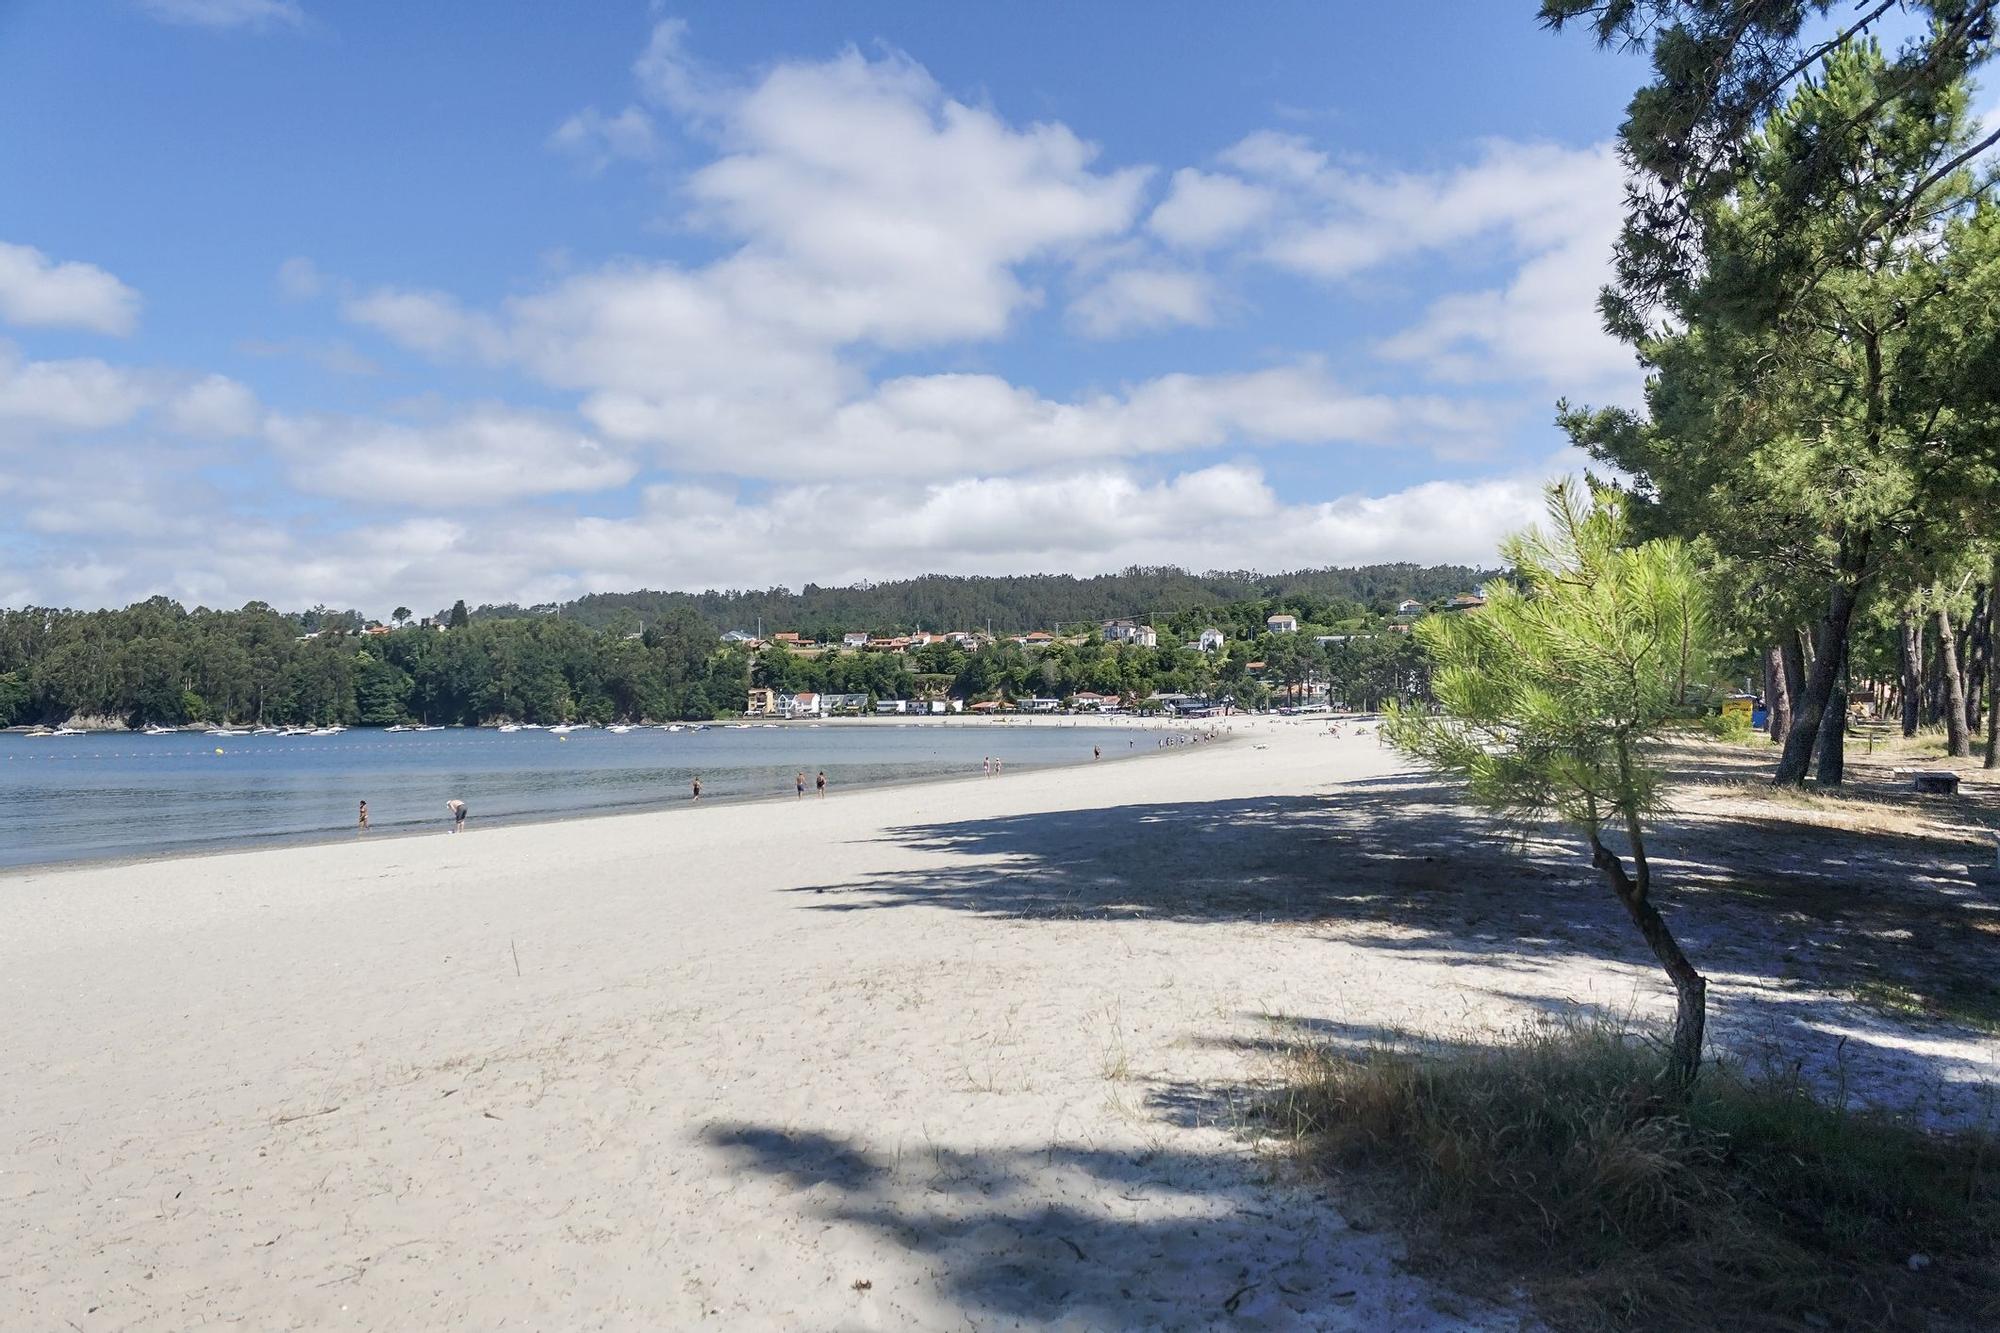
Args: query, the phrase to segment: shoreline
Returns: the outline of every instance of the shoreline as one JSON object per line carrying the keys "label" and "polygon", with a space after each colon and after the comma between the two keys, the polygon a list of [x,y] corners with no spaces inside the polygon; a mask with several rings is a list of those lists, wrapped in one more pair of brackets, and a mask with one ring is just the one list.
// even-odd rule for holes
{"label": "shoreline", "polygon": [[[14,880],[115,867],[148,867],[289,850],[416,840],[437,836],[456,836],[442,818],[433,826],[372,829],[365,835],[352,828],[308,833],[275,833],[206,844],[192,844],[155,853],[74,858],[0,865],[0,893]],[[661,801],[635,801],[606,808],[567,811],[549,815],[498,815],[485,817],[478,827],[494,829],[558,826],[588,821],[679,813],[692,814],[702,808],[727,808],[778,802],[798,803],[796,796],[781,791],[764,794],[717,795],[696,803],[684,795]],[[967,781],[992,781],[993,775],[968,773],[925,777],[854,781],[841,789],[848,792],[923,788]],[[845,719],[862,725],[884,722],[907,726],[935,724],[944,718]],[[1072,769],[1092,762],[1078,760],[1055,764],[1029,765],[1020,775]],[[1110,762],[1126,762],[1147,757],[1160,758],[1189,746],[1140,751]],[[1185,728],[1176,720],[1151,721],[1153,730]],[[1226,731],[1201,744],[1214,745],[1235,738]],[[977,724],[1012,722],[1016,719],[961,719]]]}

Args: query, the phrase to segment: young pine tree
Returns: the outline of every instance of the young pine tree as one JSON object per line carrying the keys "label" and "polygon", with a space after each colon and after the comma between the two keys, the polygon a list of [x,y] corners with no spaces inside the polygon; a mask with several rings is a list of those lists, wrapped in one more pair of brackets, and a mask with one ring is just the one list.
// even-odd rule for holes
{"label": "young pine tree", "polygon": [[1549,531],[1530,529],[1503,542],[1502,555],[1518,574],[1518,585],[1494,582],[1483,609],[1421,620],[1414,631],[1432,659],[1436,710],[1397,708],[1384,728],[1392,744],[1435,769],[1461,779],[1474,802],[1504,816],[1527,821],[1559,820],[1581,833],[1593,862],[1674,984],[1678,1002],[1667,1075],[1680,1088],[1691,1084],[1700,1065],[1705,1018],[1705,980],[1689,962],[1654,903],[1645,827],[1657,809],[1661,775],[1648,742],[1700,713],[1712,652],[1707,602],[1692,559],[1677,540],[1629,545],[1622,496],[1603,490],[1590,495],[1566,480],[1548,489]]}

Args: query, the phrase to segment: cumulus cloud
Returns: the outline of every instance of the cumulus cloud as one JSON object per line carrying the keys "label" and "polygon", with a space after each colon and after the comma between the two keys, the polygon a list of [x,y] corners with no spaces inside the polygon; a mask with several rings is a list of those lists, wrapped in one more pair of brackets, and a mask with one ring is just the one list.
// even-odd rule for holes
{"label": "cumulus cloud", "polygon": [[288,463],[297,482],[312,493],[374,503],[445,509],[485,505],[556,493],[597,491],[622,485],[635,475],[634,465],[556,417],[483,406],[431,424],[331,416],[273,417],[265,425],[265,436]]}
{"label": "cumulus cloud", "polygon": [[1505,264],[1513,271],[1503,282],[1439,297],[1412,326],[1378,341],[1379,353],[1449,382],[1525,380],[1559,388],[1630,394],[1639,383],[1628,353],[1600,329],[1594,296],[1609,275],[1611,249],[1621,221],[1623,169],[1609,143],[1583,148],[1489,140],[1460,168],[1426,172],[1362,170],[1337,164],[1300,137],[1269,131],[1252,134],[1218,156],[1216,171],[1181,170],[1147,224],[1152,235],[1182,251],[1226,247],[1253,261],[1333,284],[1399,263],[1423,262],[1446,271]]}
{"label": "cumulus cloud", "polygon": [[296,0],[137,0],[141,9],[163,22],[218,30],[237,28],[259,29],[301,26],[305,15]]}
{"label": "cumulus cloud", "polygon": [[75,432],[100,430],[129,423],[156,400],[157,393],[141,376],[94,358],[38,361],[23,361],[12,348],[0,343],[0,424],[31,432]]}
{"label": "cumulus cloud", "polygon": [[1217,299],[1214,281],[1203,273],[1155,267],[1135,267],[1112,270],[1070,305],[1068,315],[1072,327],[1092,338],[1109,338],[1179,326],[1203,326],[1214,323]]}
{"label": "cumulus cloud", "polygon": [[598,174],[618,159],[643,160],[651,158],[658,148],[651,118],[639,107],[629,106],[614,116],[607,116],[595,107],[589,107],[570,116],[551,134],[547,142],[550,149],[573,159],[589,174]]}
{"label": "cumulus cloud", "polygon": [[1277,199],[1270,189],[1227,174],[1203,172],[1193,168],[1184,168],[1174,173],[1168,194],[1149,216],[1148,229],[1172,246],[1204,249],[1234,238],[1266,218],[1276,208]]}
{"label": "cumulus cloud", "polygon": [[258,428],[260,412],[256,397],[246,386],[225,376],[210,374],[181,390],[168,399],[161,411],[165,424],[177,433],[192,436],[222,439],[248,436]]}
{"label": "cumulus cloud", "polygon": [[34,247],[0,242],[0,319],[18,326],[72,328],[114,335],[127,335],[136,327],[140,300],[138,293],[111,274],[91,264],[73,261],[56,262]]}

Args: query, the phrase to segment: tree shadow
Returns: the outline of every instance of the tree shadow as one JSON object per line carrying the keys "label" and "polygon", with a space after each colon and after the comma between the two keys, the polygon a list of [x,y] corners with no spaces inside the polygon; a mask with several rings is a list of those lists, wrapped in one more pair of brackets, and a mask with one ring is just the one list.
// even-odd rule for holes
{"label": "tree shadow", "polygon": [[843,1234],[835,1249],[855,1256],[854,1232],[865,1238],[862,1254],[896,1261],[883,1267],[925,1274],[916,1293],[858,1274],[855,1289],[883,1301],[907,1302],[896,1313],[935,1326],[1123,1328],[1307,1327],[1507,1328],[1519,1321],[1501,1311],[1445,1312],[1429,1303],[1436,1292],[1399,1272],[1397,1240],[1350,1223],[1315,1190],[1273,1181],[1271,1169],[1242,1153],[1189,1147],[1102,1148],[1063,1143],[969,1151],[939,1146],[917,1155],[884,1153],[846,1135],[732,1122],[710,1127],[704,1138],[732,1174],[773,1182],[793,1216]]}
{"label": "tree shadow", "polygon": [[[880,835],[924,854],[922,866],[794,889],[813,911],[855,912],[926,906],[1015,921],[1273,923],[1436,964],[1466,964],[1546,978],[1588,960],[1615,960],[1650,975],[1655,961],[1570,837],[1552,829],[1505,833],[1432,778],[1400,774],[1341,783],[1326,793],[1111,806],[901,826]],[[1660,823],[1652,838],[1656,896],[1691,957],[1713,980],[1714,1036],[1765,1051],[1792,1050],[1816,1071],[1844,1075],[1840,1064],[1874,1051],[1885,1085],[1987,1084],[1996,1074],[1991,1024],[2000,1024],[2000,990],[1989,961],[2000,932],[2000,894],[1966,867],[1983,850],[1972,836],[1926,829],[1862,831],[1813,824],[1825,812],[1756,804],[1722,786]],[[1574,1010],[1573,1001],[1523,985],[1506,996],[1518,1008]],[[1849,996],[1915,997],[1895,1013],[1847,1002]],[[1713,768],[1723,782],[1740,781],[1741,769],[1723,762]]]}

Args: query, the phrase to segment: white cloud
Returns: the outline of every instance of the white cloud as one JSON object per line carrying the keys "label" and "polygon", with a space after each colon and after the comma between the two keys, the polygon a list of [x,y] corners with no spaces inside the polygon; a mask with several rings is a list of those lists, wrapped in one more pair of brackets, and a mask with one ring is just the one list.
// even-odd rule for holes
{"label": "white cloud", "polygon": [[[1056,470],[1025,477],[971,477],[929,486],[836,483],[784,488],[749,504],[715,488],[675,485],[650,489],[641,512],[631,518],[548,521],[516,532],[501,560],[519,566],[502,570],[495,596],[515,596],[504,580],[528,570],[562,569],[561,596],[595,588],[756,586],[902,577],[921,570],[947,573],[1098,572],[1131,564],[1178,564],[1193,568],[1289,568],[1396,560],[1490,563],[1500,536],[1540,513],[1540,475],[1425,484],[1384,495],[1353,494],[1321,503],[1292,503],[1279,494],[1253,465],[1227,464],[1149,481],[1119,467]],[[475,537],[457,564],[484,569],[490,557]]]}
{"label": "white cloud", "polygon": [[1234,238],[1269,216],[1276,207],[1276,198],[1270,190],[1227,174],[1205,172],[1185,167],[1174,174],[1167,197],[1155,208],[1147,222],[1148,229],[1171,246],[1195,249],[1209,248]]}
{"label": "white cloud", "polygon": [[[43,431],[70,432],[98,430],[129,423],[155,400],[156,392],[141,376],[93,358],[23,362],[9,346],[0,343],[0,423],[36,433]],[[0,434],[0,445],[8,441]]]}
{"label": "white cloud", "polygon": [[548,148],[576,160],[587,173],[598,174],[617,159],[645,160],[654,156],[658,146],[651,119],[640,107],[629,106],[615,116],[606,116],[595,107],[589,107],[570,116],[549,137]]}
{"label": "white cloud", "polygon": [[1301,137],[1274,131],[1258,131],[1246,137],[1220,155],[1223,163],[1250,176],[1276,182],[1303,184],[1313,182],[1327,169],[1328,161],[1326,155],[1314,149]]}
{"label": "white cloud", "polygon": [[622,485],[634,476],[635,466],[587,435],[551,416],[483,406],[439,422],[419,424],[328,416],[270,418],[264,431],[301,486],[314,493],[373,503],[445,509],[492,504],[555,493],[598,491]]}
{"label": "white cloud", "polygon": [[161,415],[168,428],[185,435],[221,439],[244,437],[254,433],[259,423],[260,409],[255,395],[241,383],[219,374],[211,374],[181,390],[165,403]]}
{"label": "white cloud", "polygon": [[1213,280],[1202,273],[1153,267],[1136,267],[1112,270],[1069,306],[1070,326],[1092,338],[1109,338],[1179,326],[1207,326],[1215,321],[1217,297]]}
{"label": "white cloud", "polygon": [[1636,404],[1644,377],[1630,350],[1605,333],[1594,301],[1609,272],[1606,258],[1614,225],[1607,234],[1555,249],[1528,261],[1506,287],[1447,296],[1434,303],[1417,324],[1385,340],[1377,350],[1390,359],[1420,363],[1436,378],[1468,382],[1501,380],[1538,381],[1552,390],[1607,395]]}
{"label": "white cloud", "polygon": [[585,415],[611,438],[656,444],[665,463],[694,471],[782,479],[870,476],[946,477],[977,469],[1018,471],[1062,461],[1281,444],[1398,444],[1475,454],[1491,443],[1495,412],[1489,405],[1354,393],[1310,363],[1239,374],[1161,376],[1123,390],[1059,402],[991,375],[951,373],[897,377],[838,405],[794,403],[732,413],[726,400],[690,415],[685,404],[609,394],[585,402]]}
{"label": "white cloud", "polygon": [[497,335],[488,321],[465,312],[451,296],[440,292],[381,289],[343,302],[343,313],[348,319],[379,330],[405,346],[431,354],[453,353],[472,348],[493,354],[498,348]]}
{"label": "white cloud", "polygon": [[326,280],[312,260],[304,257],[291,257],[282,262],[277,272],[277,281],[280,292],[288,299],[296,301],[310,300],[319,296],[326,287]]}
{"label": "white cloud", "polygon": [[74,328],[114,335],[127,335],[136,327],[140,299],[138,293],[105,270],[83,262],[56,262],[34,247],[0,242],[0,320],[21,326]]}
{"label": "white cloud", "polygon": [[159,20],[174,24],[215,29],[243,28],[260,29],[281,26],[298,27],[304,22],[304,13],[296,0],[137,0],[139,7]]}

